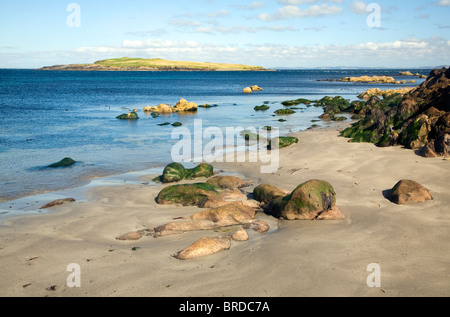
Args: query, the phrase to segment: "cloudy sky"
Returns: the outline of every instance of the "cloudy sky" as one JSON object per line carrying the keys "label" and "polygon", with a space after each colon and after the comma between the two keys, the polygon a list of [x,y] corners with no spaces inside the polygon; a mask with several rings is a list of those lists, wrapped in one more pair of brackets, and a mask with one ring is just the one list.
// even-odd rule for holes
{"label": "cloudy sky", "polygon": [[407,68],[450,64],[450,0],[373,1],[345,0],[259,0],[255,1],[215,0],[74,0],[53,0],[39,1],[31,0],[0,1],[0,68],[33,68],[50,65],[76,63],[91,63],[97,60],[126,56],[133,57],[250,64],[268,67],[335,67],[339,66],[400,67]]}

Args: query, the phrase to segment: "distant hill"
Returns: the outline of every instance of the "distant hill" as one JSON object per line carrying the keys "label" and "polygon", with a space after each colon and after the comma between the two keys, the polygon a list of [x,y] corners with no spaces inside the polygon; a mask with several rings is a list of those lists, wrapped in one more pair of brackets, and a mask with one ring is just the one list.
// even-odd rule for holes
{"label": "distant hill", "polygon": [[110,59],[98,61],[92,64],[74,64],[64,65],[46,66],[39,69],[42,70],[68,70],[97,71],[264,71],[268,70],[259,66],[253,66],[236,64],[200,62],[178,61],[171,61],[158,58],[148,59],[123,57],[121,58]]}

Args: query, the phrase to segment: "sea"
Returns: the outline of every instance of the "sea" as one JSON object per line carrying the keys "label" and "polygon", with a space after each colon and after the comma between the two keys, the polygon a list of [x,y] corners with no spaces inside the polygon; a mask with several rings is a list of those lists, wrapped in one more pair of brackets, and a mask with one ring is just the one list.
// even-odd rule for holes
{"label": "sea", "polygon": [[[265,126],[278,127],[281,135],[308,129],[313,125],[328,126],[334,123],[318,120],[324,109],[319,107],[299,105],[295,114],[282,117],[286,122],[280,122],[274,111],[285,108],[280,102],[301,98],[317,100],[325,96],[341,96],[352,101],[357,100],[357,96],[369,88],[393,89],[405,86],[411,87],[419,85],[424,79],[397,75],[405,69],[319,69],[283,70],[255,72],[132,72],[47,71],[30,69],[0,69],[0,216],[17,212],[16,202],[26,198],[28,203],[40,195],[88,185],[99,179],[109,179],[113,182],[115,175],[138,175],[144,171],[160,172],[172,160],[171,149],[180,140],[172,138],[173,125],[161,126],[157,124],[179,122],[191,132],[200,121],[203,129],[214,127],[224,130],[228,128],[260,128]],[[146,106],[155,106],[161,103],[174,105],[182,98],[199,105],[210,104],[212,108],[200,108],[194,113],[163,115],[155,118],[141,110]],[[352,83],[337,81],[343,76],[383,75],[392,76],[398,80],[415,80],[415,83],[404,85]],[[78,162],[67,168],[49,169],[48,165],[59,161],[67,156]],[[139,120],[118,120],[116,116],[138,109]],[[264,89],[250,94],[243,94],[243,87],[257,85]],[[411,69],[410,72],[428,75],[432,69]],[[253,107],[267,104],[271,108],[266,111],[255,111]]]}

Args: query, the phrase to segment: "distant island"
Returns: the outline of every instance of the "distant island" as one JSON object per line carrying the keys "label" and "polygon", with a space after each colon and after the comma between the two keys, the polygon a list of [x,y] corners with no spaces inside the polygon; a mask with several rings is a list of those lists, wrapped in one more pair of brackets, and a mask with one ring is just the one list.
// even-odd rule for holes
{"label": "distant island", "polygon": [[238,64],[218,63],[200,62],[178,61],[173,61],[157,58],[149,59],[122,57],[123,58],[108,59],[95,62],[92,64],[76,64],[62,65],[46,66],[38,69],[43,70],[55,70],[78,71],[269,71],[269,70],[259,66],[251,66]]}

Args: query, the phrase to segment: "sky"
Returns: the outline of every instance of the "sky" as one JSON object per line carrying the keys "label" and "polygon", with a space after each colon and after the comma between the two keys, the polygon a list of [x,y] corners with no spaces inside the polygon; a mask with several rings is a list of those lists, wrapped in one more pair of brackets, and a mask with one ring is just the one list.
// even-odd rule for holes
{"label": "sky", "polygon": [[0,68],[35,68],[59,64],[90,63],[103,59],[123,57],[158,58],[189,61],[233,63],[262,66],[267,68],[372,67],[409,68],[432,67],[450,64],[450,0],[371,1],[349,0],[268,0],[246,1],[224,0],[146,0],[44,0],[18,0],[12,1],[0,0]]}

